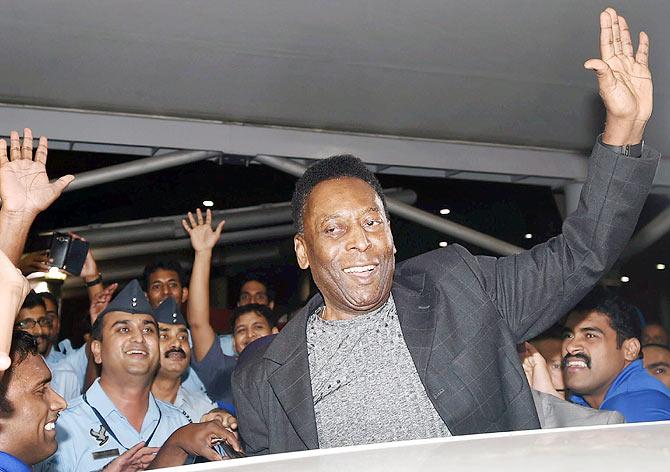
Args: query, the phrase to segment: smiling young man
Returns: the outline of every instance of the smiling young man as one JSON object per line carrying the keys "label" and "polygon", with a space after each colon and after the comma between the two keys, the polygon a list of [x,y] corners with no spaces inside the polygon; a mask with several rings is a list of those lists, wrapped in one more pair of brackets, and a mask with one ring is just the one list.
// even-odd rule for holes
{"label": "smiling young man", "polygon": [[640,320],[634,308],[619,297],[598,287],[588,295],[566,319],[562,352],[565,384],[571,393],[570,400],[581,405],[603,410],[617,411],[624,415],[626,422],[670,420],[670,390],[645,370],[640,355]]}
{"label": "smiling young man", "polygon": [[66,402],[50,387],[51,373],[44,360],[38,353],[37,344],[34,337],[22,331],[14,331],[10,354],[12,364],[0,379],[0,469],[12,472],[29,472],[31,466],[51,456],[57,448],[55,425],[60,412],[66,407]]}
{"label": "smiling young man", "polygon": [[233,373],[233,387],[241,435],[248,453],[259,454],[449,435],[540,428],[529,387],[517,359],[516,344],[541,333],[577,303],[615,261],[632,232],[654,176],[659,154],[639,145],[652,105],[651,76],[647,67],[648,39],[642,33],[638,53],[634,57],[627,23],[611,8],[601,14],[601,59],[587,60],[585,67],[595,69],[607,114],[605,132],[596,141],[578,209],[564,221],[563,234],[520,254],[501,258],[474,256],[457,244],[395,264],[393,239],[381,186],[360,160],[346,155],[323,160],[309,168],[295,186],[293,212],[297,233],[293,240],[299,266],[310,271],[320,293],[308,302],[266,348],[258,350]]}

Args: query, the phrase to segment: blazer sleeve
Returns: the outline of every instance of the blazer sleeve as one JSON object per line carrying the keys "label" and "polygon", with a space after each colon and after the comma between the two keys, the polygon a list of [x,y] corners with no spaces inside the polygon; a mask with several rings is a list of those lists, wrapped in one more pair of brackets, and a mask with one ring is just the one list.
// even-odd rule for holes
{"label": "blazer sleeve", "polygon": [[259,368],[253,370],[238,368],[232,374],[232,388],[237,417],[240,436],[245,453],[250,456],[261,455],[269,453],[269,434],[267,422],[259,408],[263,404],[259,390],[262,383],[259,379],[255,380],[253,373],[263,370]]}
{"label": "blazer sleeve", "polygon": [[660,155],[652,149],[646,147],[641,158],[624,157],[596,143],[589,161],[588,174],[582,190],[577,210],[564,220],[562,234],[517,255],[498,258],[482,256],[464,258],[479,280],[483,289],[495,305],[501,317],[505,320],[517,342],[532,338],[548,328],[578,303],[616,261],[631,236],[653,180]]}

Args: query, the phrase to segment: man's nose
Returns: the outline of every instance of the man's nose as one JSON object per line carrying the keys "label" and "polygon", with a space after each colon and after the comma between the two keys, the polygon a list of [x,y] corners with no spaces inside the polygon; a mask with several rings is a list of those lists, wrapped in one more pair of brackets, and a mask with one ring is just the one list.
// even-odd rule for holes
{"label": "man's nose", "polygon": [[67,403],[63,397],[56,392],[49,386],[50,396],[50,409],[53,411],[57,411],[59,412],[67,408]]}
{"label": "man's nose", "polygon": [[563,341],[563,355],[570,354],[574,354],[582,352],[583,350],[582,344],[574,338],[570,338]]}
{"label": "man's nose", "polygon": [[353,225],[349,232],[350,236],[349,247],[351,249],[356,249],[361,252],[366,250],[370,245],[367,233],[360,225]]}

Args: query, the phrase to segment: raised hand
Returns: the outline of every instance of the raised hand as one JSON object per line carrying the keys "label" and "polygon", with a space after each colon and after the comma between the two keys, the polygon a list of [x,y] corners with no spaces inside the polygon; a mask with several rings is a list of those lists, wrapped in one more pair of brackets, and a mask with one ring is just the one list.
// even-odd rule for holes
{"label": "raised hand", "polygon": [[99,292],[91,302],[89,308],[89,312],[90,316],[91,324],[95,323],[95,321],[100,313],[107,307],[113,296],[114,292],[118,287],[118,283],[113,283]]}
{"label": "raised hand", "polygon": [[26,127],[22,145],[17,131],[10,131],[10,161],[7,156],[7,146],[5,140],[0,140],[0,195],[4,211],[14,214],[24,214],[33,217],[48,207],[57,199],[68,184],[74,180],[74,176],[68,175],[62,177],[53,183],[49,182],[45,167],[47,159],[47,141],[46,137],[40,137],[38,147],[33,161],[33,139],[31,130]]}
{"label": "raised hand", "polygon": [[615,145],[636,144],[641,141],[645,126],[652,112],[653,104],[651,74],[648,65],[649,39],[645,32],[640,32],[638,50],[634,53],[628,22],[612,8],[608,8],[600,14],[600,59],[590,59],[584,63],[584,68],[595,70],[599,85],[599,91],[607,111],[606,127],[603,137],[603,143]]}
{"label": "raised hand", "polygon": [[210,251],[215,246],[221,235],[225,221],[221,221],[214,231],[211,226],[212,220],[211,210],[206,210],[206,215],[204,219],[201,211],[198,207],[196,211],[196,217],[190,212],[187,214],[188,220],[182,218],[182,225],[187,233],[189,234],[192,246],[195,252],[206,251]]}

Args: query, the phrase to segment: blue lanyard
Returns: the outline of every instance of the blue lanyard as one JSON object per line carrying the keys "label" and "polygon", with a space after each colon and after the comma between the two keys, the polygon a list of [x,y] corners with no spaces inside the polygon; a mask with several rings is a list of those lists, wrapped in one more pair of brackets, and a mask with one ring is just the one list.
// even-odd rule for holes
{"label": "blue lanyard", "polygon": [[[105,429],[120,446],[126,450],[130,449],[121,443],[121,442],[106,421],[102,416],[99,411],[88,402],[86,394],[84,393],[82,398],[86,404],[90,407],[97,418]],[[154,429],[145,442],[144,440],[145,446],[149,446],[151,440],[156,432],[162,418],[162,413],[154,397],[154,401],[159,413],[158,421]]]}

